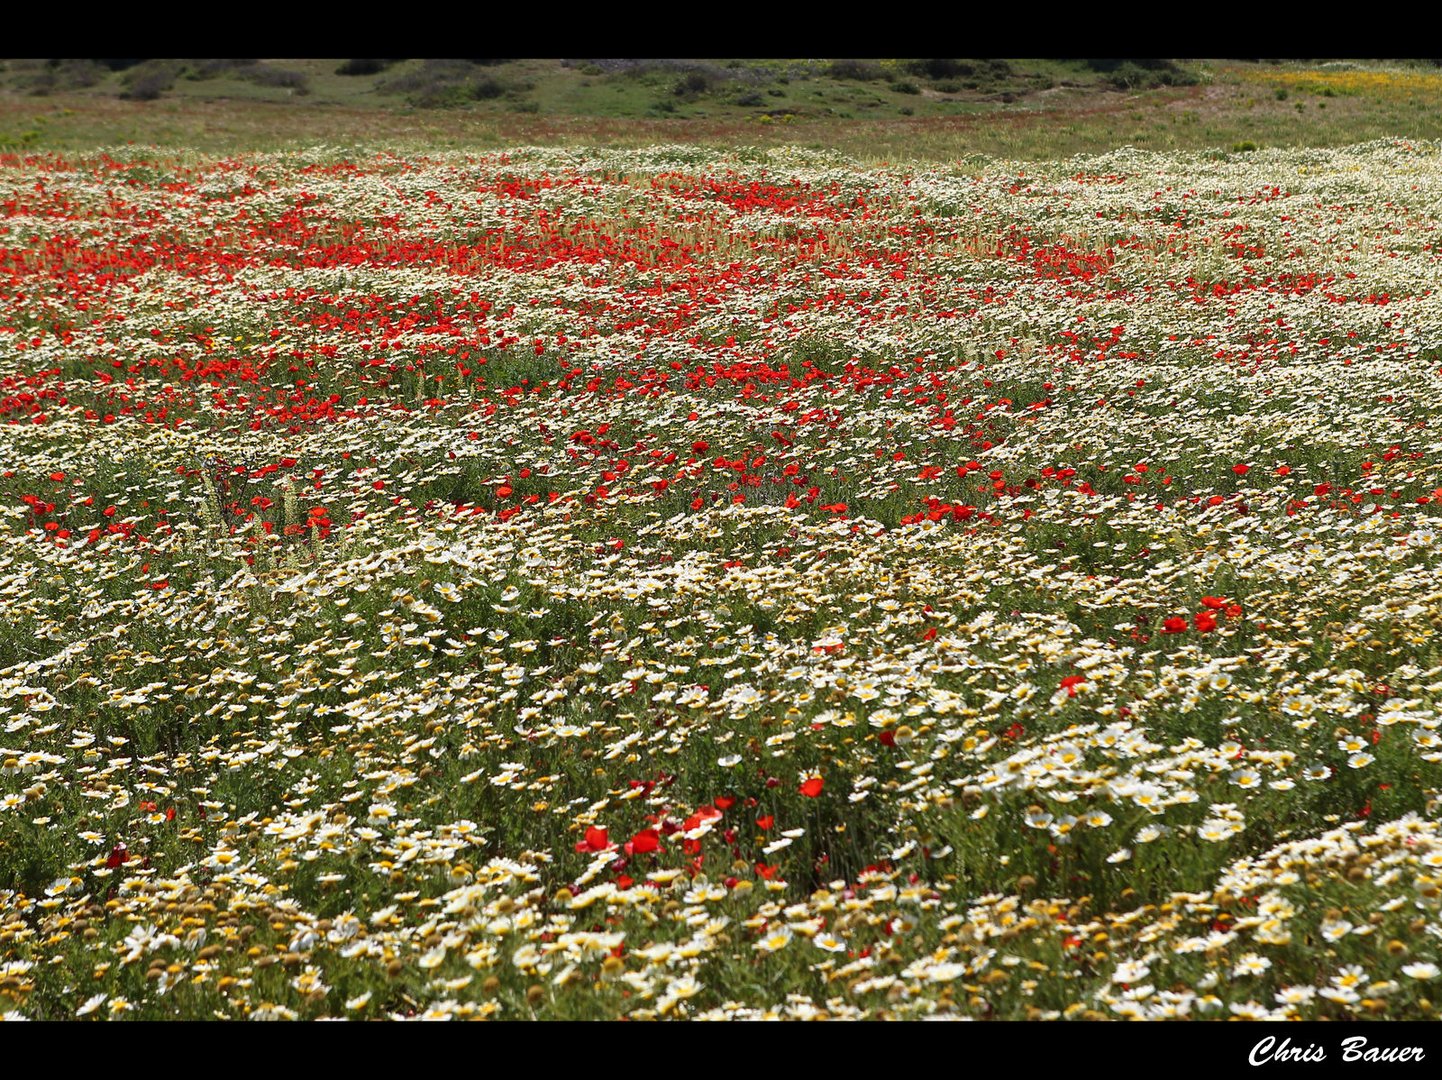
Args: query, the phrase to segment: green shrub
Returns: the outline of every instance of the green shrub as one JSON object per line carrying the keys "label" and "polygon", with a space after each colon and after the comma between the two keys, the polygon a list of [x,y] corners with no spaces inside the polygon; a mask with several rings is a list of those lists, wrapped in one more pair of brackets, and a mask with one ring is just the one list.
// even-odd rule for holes
{"label": "green shrub", "polygon": [[501,97],[510,87],[490,76],[479,76],[474,63],[464,59],[427,59],[419,68],[398,74],[377,84],[376,89],[383,93],[406,95],[409,103],[418,108],[446,108],[463,106],[473,101]]}
{"label": "green shrub", "polygon": [[1194,85],[1199,81],[1196,75],[1180,67],[1175,61],[1164,59],[1087,59],[1082,62],[1093,71],[1108,76],[1107,82],[1118,90],[1140,90],[1153,89],[1164,86],[1183,86]]}

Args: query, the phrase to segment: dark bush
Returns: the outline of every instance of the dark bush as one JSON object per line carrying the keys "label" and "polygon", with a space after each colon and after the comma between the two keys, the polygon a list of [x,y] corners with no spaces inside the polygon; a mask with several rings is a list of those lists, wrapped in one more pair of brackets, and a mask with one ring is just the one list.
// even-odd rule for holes
{"label": "dark bush", "polygon": [[1125,59],[1113,58],[1115,59],[1086,59],[1082,61],[1090,70],[1101,73],[1107,73],[1115,71],[1124,64],[1131,63]]}
{"label": "dark bush", "polygon": [[336,75],[349,76],[365,76],[379,74],[398,61],[394,59],[349,59],[342,64],[336,70]]}
{"label": "dark bush", "polygon": [[690,72],[678,80],[673,87],[673,93],[679,97],[693,97],[702,93],[709,89],[710,83],[707,77],[702,72]]}
{"label": "dark bush", "polygon": [[158,99],[164,92],[174,87],[175,79],[173,75],[161,72],[151,72],[132,81],[123,96],[132,100],[145,101]]}
{"label": "dark bush", "polygon": [[915,83],[907,81],[899,81],[891,84],[890,89],[895,92],[910,95],[916,95],[920,94],[920,89]]}
{"label": "dark bush", "polygon": [[259,65],[245,72],[243,77],[249,81],[261,86],[290,89],[301,94],[308,92],[308,80],[304,73],[290,69],[278,68],[265,65]]}
{"label": "dark bush", "polygon": [[95,85],[102,77],[102,69],[91,60],[65,60],[58,63],[55,68],[58,81],[67,87],[87,87]]}
{"label": "dark bush", "polygon": [[387,92],[408,93],[445,83],[460,83],[474,76],[474,70],[467,60],[441,59],[427,59],[417,68],[391,77],[379,84],[377,88]]}
{"label": "dark bush", "polygon": [[113,71],[122,71],[141,63],[146,62],[142,59],[100,59],[95,62]]}
{"label": "dark bush", "polygon": [[1115,88],[1123,90],[1137,90],[1152,89],[1162,86],[1184,86],[1197,84],[1197,77],[1181,68],[1173,60],[1157,59],[1088,59],[1083,62],[1092,70],[1108,76],[1107,82]]}
{"label": "dark bush", "polygon": [[464,106],[473,100],[468,87],[458,84],[435,84],[419,88],[406,95],[406,101],[417,108],[455,108]]}
{"label": "dark bush", "polygon": [[476,64],[464,59],[428,59],[419,67],[388,78],[376,84],[376,89],[383,93],[404,94],[412,105],[425,108],[462,106],[474,100],[498,97],[506,92],[507,86],[488,76],[478,76]]}
{"label": "dark bush", "polygon": [[199,59],[190,62],[188,77],[199,80],[204,80],[225,75],[236,75],[256,66],[260,62],[255,59]]}
{"label": "dark bush", "polygon": [[41,96],[54,92],[63,92],[94,86],[103,76],[106,69],[94,60],[52,60],[44,61],[44,65],[27,71],[18,82],[30,93]]}
{"label": "dark bush", "polygon": [[154,100],[173,87],[182,69],[181,61],[149,60],[128,70],[124,78],[126,90],[121,96],[134,100]]}
{"label": "dark bush", "polygon": [[826,71],[832,78],[845,80],[862,81],[875,81],[885,76],[878,63],[868,60],[846,59],[848,60],[833,60]]}
{"label": "dark bush", "polygon": [[764,99],[762,95],[756,92],[749,92],[738,97],[735,102],[738,106],[749,107],[755,107],[764,104]]}
{"label": "dark bush", "polygon": [[907,66],[909,71],[913,74],[935,80],[950,79],[973,74],[974,69],[970,64],[954,59],[931,59],[911,62]]}
{"label": "dark bush", "polygon": [[1013,75],[1012,67],[1005,60],[995,59],[930,59],[908,61],[904,66],[909,74],[931,80],[957,80],[977,78],[1001,79]]}

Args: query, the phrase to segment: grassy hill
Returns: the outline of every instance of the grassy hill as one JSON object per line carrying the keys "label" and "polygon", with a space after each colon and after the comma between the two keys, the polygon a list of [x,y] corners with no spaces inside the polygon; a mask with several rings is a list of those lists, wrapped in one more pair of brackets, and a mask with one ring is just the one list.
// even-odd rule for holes
{"label": "grassy hill", "polygon": [[950,116],[995,104],[1010,104],[1055,92],[1063,95],[1196,84],[1198,67],[1167,60],[744,60],[621,59],[169,60],[10,60],[0,68],[0,89],[21,94],[73,93],[144,100],[262,101],[362,107],[458,108],[603,117],[732,117],[855,118],[863,116]]}
{"label": "grassy hill", "polygon": [[1091,59],[712,59],[362,59],[204,60],[0,60],[0,147],[69,150],[125,142],[206,149],[264,149],[305,142],[486,148],[516,142],[632,145],[662,141],[718,145],[795,143],[884,157],[953,158],[975,153],[1042,158],[1128,144],[1159,149],[1338,144],[1394,135],[1442,137],[1442,73],[1432,61],[1200,61]]}

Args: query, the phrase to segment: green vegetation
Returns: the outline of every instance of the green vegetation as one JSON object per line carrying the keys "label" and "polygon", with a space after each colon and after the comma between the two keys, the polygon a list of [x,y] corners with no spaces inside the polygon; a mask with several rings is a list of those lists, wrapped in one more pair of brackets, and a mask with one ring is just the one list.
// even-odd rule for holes
{"label": "green vegetation", "polygon": [[1419,138],[1442,136],[1442,74],[1428,62],[1374,62],[1364,65],[1236,61],[1091,60],[528,60],[311,59],[307,60],[0,60],[0,149],[68,151],[124,143],[232,152],[311,144],[484,149],[517,144],[634,146],[682,142],[706,146],[791,144],[892,160],[955,160],[980,155],[1033,159],[1104,151],[1122,144],[1157,150],[1340,145],[1403,133]]}

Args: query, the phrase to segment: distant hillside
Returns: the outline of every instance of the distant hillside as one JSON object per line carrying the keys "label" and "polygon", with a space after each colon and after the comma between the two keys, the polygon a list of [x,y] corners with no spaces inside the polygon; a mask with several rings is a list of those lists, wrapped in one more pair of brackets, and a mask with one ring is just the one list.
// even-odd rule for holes
{"label": "distant hillside", "polygon": [[68,59],[0,61],[0,91],[27,95],[84,94],[137,100],[184,99],[289,101],[339,105],[385,105],[422,108],[473,108],[597,117],[724,117],[756,114],[799,119],[955,115],[989,104],[1009,104],[1044,94],[1130,91],[1198,83],[1196,64],[1170,60],[1079,59],[1069,60],[930,59],[734,60],[656,59],[346,59],[272,60],[250,59]]}
{"label": "distant hillside", "polygon": [[0,60],[0,151],[89,150],[125,144],[234,152],[323,144],[359,148],[484,149],[510,145],[635,146],[674,143],[714,146],[798,145],[887,160],[953,160],[981,154],[1026,159],[1101,152],[1118,147],[1234,153],[1267,147],[1336,146],[1383,138],[1442,139],[1442,60],[902,59],[130,59]]}

